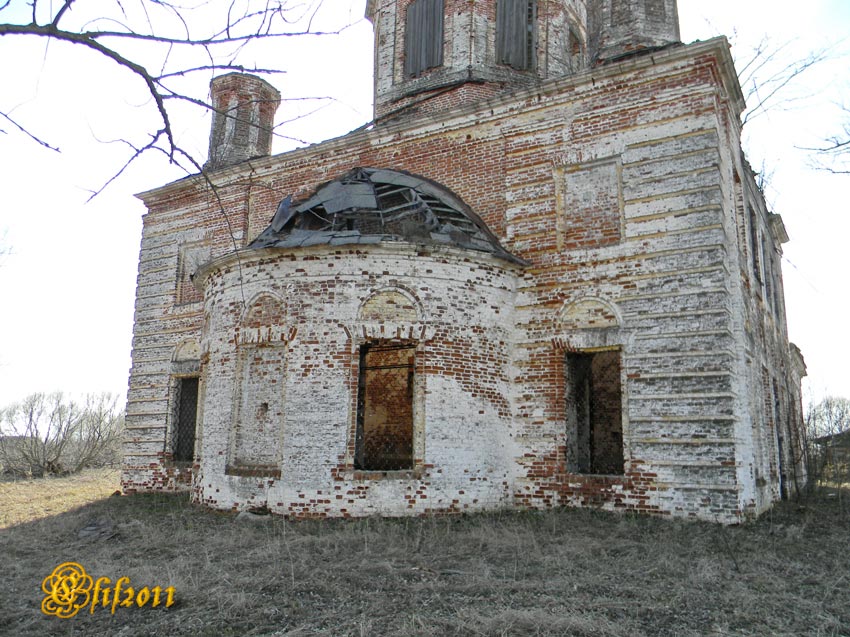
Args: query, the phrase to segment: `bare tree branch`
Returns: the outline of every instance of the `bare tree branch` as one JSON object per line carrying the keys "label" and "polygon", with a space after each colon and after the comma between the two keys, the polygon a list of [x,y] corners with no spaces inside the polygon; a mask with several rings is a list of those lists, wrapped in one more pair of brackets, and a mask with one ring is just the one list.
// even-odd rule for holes
{"label": "bare tree branch", "polygon": [[57,27],[59,22],[65,13],[71,6],[75,0],[65,0],[64,5],[60,8],[52,21],[52,24]]}
{"label": "bare tree branch", "polygon": [[805,147],[801,149],[815,152],[818,156],[815,167],[821,170],[835,174],[850,174],[850,107],[845,106],[841,108],[844,111],[847,123],[843,125],[841,134],[833,135],[825,139],[825,144],[818,147]]}
{"label": "bare tree branch", "polygon": [[773,109],[779,108],[810,96],[795,96],[787,90],[801,75],[814,66],[830,57],[832,49],[828,47],[811,52],[802,58],[794,59],[789,62],[784,60],[791,43],[787,42],[778,46],[772,46],[769,37],[765,36],[743,61],[739,58],[738,63],[739,68],[738,75],[748,107],[743,118],[743,124]]}
{"label": "bare tree branch", "polygon": [[256,67],[248,67],[237,64],[228,64],[216,64],[204,65],[186,69],[182,69],[167,73],[163,72],[158,75],[157,79],[162,80],[169,78],[188,75],[192,73],[212,71],[232,71],[245,73],[269,75],[278,74],[285,74],[287,71],[280,69],[272,69]]}
{"label": "bare tree branch", "polygon": [[47,142],[41,139],[32,133],[13,119],[6,113],[0,111],[0,116],[5,119],[13,125],[21,132],[43,147],[58,152],[60,152],[59,148],[51,145]]}
{"label": "bare tree branch", "polygon": [[[160,129],[152,137],[149,143],[139,147],[124,139],[114,140],[115,143],[123,144],[131,148],[133,152],[118,170],[113,173],[111,177],[98,188],[93,190],[88,190],[91,194],[86,201],[89,202],[104,191],[110,185],[115,181],[138,159],[145,153],[149,151],[159,151],[165,153],[165,150],[157,146],[157,143],[164,133],[164,129]],[[170,160],[175,163],[173,156],[169,156]]]}
{"label": "bare tree branch", "polygon": [[[120,1],[99,3],[97,18],[82,12],[92,8],[78,0],[60,0],[57,5],[31,0],[31,21],[26,23],[3,22],[0,14],[0,36],[36,38],[64,42],[111,60],[142,83],[160,122],[147,135],[145,141],[121,140],[130,151],[129,157],[101,187],[91,192],[94,197],[125,172],[140,156],[154,150],[165,154],[169,162],[189,171],[201,165],[199,161],[186,162],[189,153],[177,143],[168,102],[177,99],[211,111],[212,106],[204,96],[196,96],[175,82],[199,73],[240,72],[267,75],[286,72],[280,69],[241,64],[237,58],[250,43],[267,39],[339,34],[351,25],[345,24],[335,29],[314,29],[314,22],[322,4],[322,0],[297,3],[284,0],[234,0],[228,4],[207,2],[196,5],[186,5],[170,0],[140,0],[126,5]],[[14,128],[46,148],[58,151],[45,137],[32,131],[0,106],[0,113]],[[207,61],[200,63],[191,50],[202,54]],[[4,0],[0,6],[0,12],[10,5],[11,0]],[[155,65],[150,63],[150,55],[159,56]],[[140,45],[130,49],[124,43]]]}

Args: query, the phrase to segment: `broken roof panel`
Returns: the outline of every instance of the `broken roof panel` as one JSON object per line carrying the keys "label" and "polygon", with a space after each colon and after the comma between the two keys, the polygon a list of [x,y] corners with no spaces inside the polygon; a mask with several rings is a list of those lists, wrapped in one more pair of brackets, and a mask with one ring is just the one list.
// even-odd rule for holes
{"label": "broken roof panel", "polygon": [[319,186],[313,195],[294,206],[288,196],[279,205],[270,226],[250,244],[248,248],[281,247],[294,247],[325,244],[332,245],[375,243],[385,240],[398,240],[421,244],[446,244],[492,254],[513,263],[526,264],[522,260],[505,250],[480,217],[458,197],[444,186],[420,176],[397,170],[366,168],[354,168],[339,178]]}

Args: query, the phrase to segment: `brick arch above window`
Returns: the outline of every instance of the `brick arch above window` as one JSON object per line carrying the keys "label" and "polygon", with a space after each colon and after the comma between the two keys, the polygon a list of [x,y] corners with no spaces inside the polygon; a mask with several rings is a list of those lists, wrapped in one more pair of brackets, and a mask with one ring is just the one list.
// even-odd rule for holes
{"label": "brick arch above window", "polygon": [[420,303],[412,293],[402,288],[395,287],[379,290],[370,295],[361,305],[358,311],[358,321],[364,322],[416,323],[423,317],[423,311]]}
{"label": "brick arch above window", "polygon": [[621,310],[616,304],[603,298],[586,296],[565,303],[555,317],[552,338],[552,345],[556,351],[569,352],[586,349],[620,347],[629,350],[634,334],[625,328]]}
{"label": "brick arch above window", "polygon": [[620,310],[614,303],[597,297],[583,297],[564,305],[558,314],[557,323],[562,330],[579,329],[601,329],[618,328],[622,326],[623,322]]}
{"label": "brick arch above window", "polygon": [[248,305],[243,315],[239,331],[238,343],[243,344],[259,344],[294,340],[297,333],[297,328],[289,325],[286,306],[282,300],[271,293],[263,292],[255,297]]}
{"label": "brick arch above window", "polygon": [[198,373],[200,364],[201,353],[201,348],[198,342],[193,339],[187,339],[178,344],[174,349],[172,356],[172,368],[171,373],[180,375],[193,374]]}
{"label": "brick arch above window", "polygon": [[257,328],[281,323],[285,320],[286,310],[283,301],[276,296],[268,292],[264,292],[254,297],[247,305],[242,318],[242,325],[246,327]]}
{"label": "brick arch above window", "polygon": [[172,357],[172,362],[178,362],[190,360],[196,360],[200,357],[201,349],[199,343],[193,339],[187,339],[178,344],[175,348]]}

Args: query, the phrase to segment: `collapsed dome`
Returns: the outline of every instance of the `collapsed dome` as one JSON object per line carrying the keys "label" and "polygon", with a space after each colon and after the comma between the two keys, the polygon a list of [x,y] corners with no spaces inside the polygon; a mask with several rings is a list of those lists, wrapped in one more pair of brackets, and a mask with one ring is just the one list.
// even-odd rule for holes
{"label": "collapsed dome", "polygon": [[405,241],[418,244],[444,244],[489,253],[511,262],[521,264],[526,262],[506,251],[480,217],[466,204],[446,187],[420,176],[401,171],[370,168],[354,168],[341,177],[319,186],[313,195],[304,201],[293,206],[288,196],[280,204],[270,226],[251,242],[249,248],[283,247],[287,248],[326,244],[330,245],[375,244],[384,241]]}

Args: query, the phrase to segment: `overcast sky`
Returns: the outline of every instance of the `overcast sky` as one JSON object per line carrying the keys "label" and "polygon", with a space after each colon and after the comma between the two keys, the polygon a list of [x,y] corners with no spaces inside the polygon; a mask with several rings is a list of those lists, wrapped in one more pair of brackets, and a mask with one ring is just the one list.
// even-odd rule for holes
{"label": "overcast sky", "polygon": [[[73,47],[4,36],[0,40],[0,110],[11,111],[63,152],[45,150],[0,120],[0,194],[0,243],[11,251],[0,259],[0,407],[35,391],[63,390],[72,393],[111,391],[125,396],[129,369],[136,273],[144,207],[132,194],[168,183],[185,175],[159,156],[146,158],[90,203],[85,200],[122,164],[127,148],[109,141],[132,134],[138,140],[156,119],[140,85],[110,62]],[[831,58],[807,71],[785,93],[796,101],[780,105],[746,124],[746,143],[753,167],[768,174],[766,193],[770,209],[782,215],[790,237],[783,261],[790,339],[801,347],[809,367],[807,389],[815,398],[829,393],[850,396],[850,357],[847,238],[850,234],[847,200],[850,178],[813,169],[812,154],[800,148],[818,145],[846,121],[838,103],[850,103],[849,45],[850,3],[845,0],[812,0],[804,4],[787,0],[679,0],[682,39],[686,42],[728,34],[737,60],[748,60],[752,49],[768,35],[772,48],[788,43],[782,54],[791,60],[832,45]],[[281,133],[311,143],[343,134],[371,119],[372,26],[362,19],[364,1],[327,0],[332,21],[350,16],[357,22],[341,36],[303,39],[264,47],[254,52],[256,63],[288,70],[271,80],[286,97],[327,96],[335,98],[314,115],[282,126]],[[201,112],[177,111],[174,127],[185,145],[204,161],[210,120]],[[278,122],[321,102],[295,102],[280,110]],[[277,139],[274,153],[294,148],[293,140]],[[209,77],[199,78],[198,95],[202,97]],[[24,10],[24,0],[13,0],[12,9]],[[1,11],[0,22],[12,19]]]}

